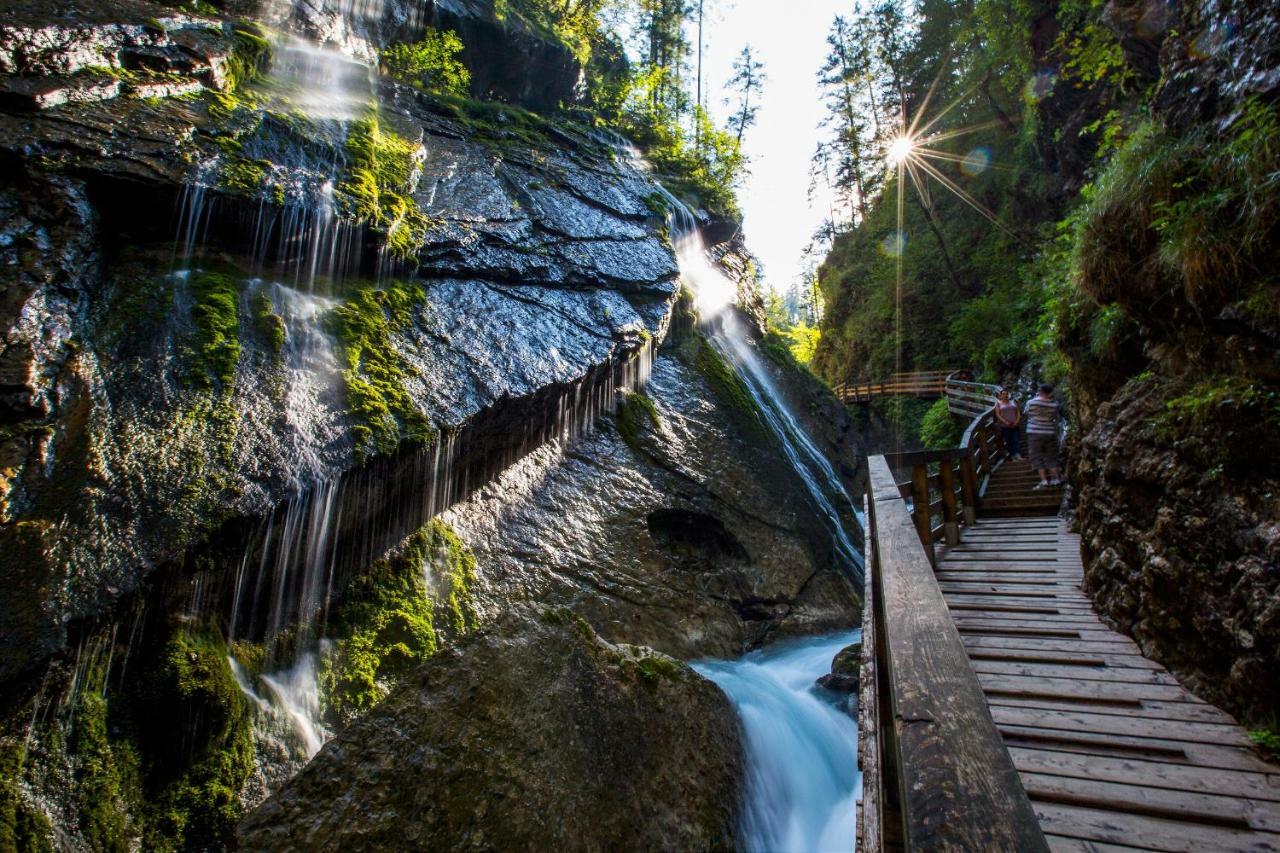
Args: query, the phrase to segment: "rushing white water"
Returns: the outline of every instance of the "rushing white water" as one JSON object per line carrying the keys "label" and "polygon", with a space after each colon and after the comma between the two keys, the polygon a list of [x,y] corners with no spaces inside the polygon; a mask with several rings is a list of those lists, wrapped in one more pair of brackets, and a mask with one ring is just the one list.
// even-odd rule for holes
{"label": "rushing white water", "polygon": [[859,631],[824,637],[785,642],[750,654],[736,661],[702,661],[691,664],[696,670],[719,685],[732,701],[743,723],[747,774],[742,833],[747,850],[774,853],[816,853],[820,851],[852,851],[855,841],[856,800],[860,793],[861,776],[856,767],[857,722],[841,707],[843,701],[815,686],[815,679],[829,672],[834,654],[859,638]]}
{"label": "rushing white water", "polygon": [[333,733],[323,724],[318,681],[318,652],[311,651],[301,655],[292,667],[260,676],[257,683],[234,657],[228,658],[234,676],[243,694],[250,699],[258,711],[255,728],[259,739],[276,743],[298,764],[310,760],[331,737]]}
{"label": "rushing white water", "polygon": [[754,346],[744,323],[733,307],[738,288],[710,259],[693,217],[686,207],[673,197],[668,196],[669,226],[676,239],[677,257],[682,280],[692,290],[708,339],[734,369],[751,395],[758,410],[804,485],[814,507],[822,516],[831,537],[834,558],[862,587],[864,560],[850,535],[862,521],[856,507],[829,459],[817,447],[791,411],[785,398],[776,387]]}

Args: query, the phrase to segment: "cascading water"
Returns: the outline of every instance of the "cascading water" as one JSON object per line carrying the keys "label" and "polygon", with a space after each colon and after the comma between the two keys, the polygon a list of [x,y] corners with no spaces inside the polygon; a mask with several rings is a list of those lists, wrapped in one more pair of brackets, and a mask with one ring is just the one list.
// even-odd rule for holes
{"label": "cascading water", "polygon": [[835,653],[859,638],[858,631],[834,636],[785,642],[750,654],[736,661],[704,661],[692,663],[694,669],[720,686],[735,705],[743,725],[747,773],[742,832],[747,851],[767,853],[810,853],[852,850],[855,842],[856,800],[860,793],[861,776],[856,767],[857,724],[836,698],[814,685],[815,679],[828,672]]}
{"label": "cascading water", "polygon": [[[814,685],[815,679],[829,672],[834,654],[857,638],[857,633],[782,644],[733,662],[701,662],[694,667],[717,683],[733,700],[744,727],[747,775],[742,832],[748,850],[775,853],[853,849],[856,799],[860,778],[856,768],[857,722]],[[712,262],[689,209],[667,193],[669,227],[675,241],[682,281],[691,289],[707,339],[736,372],[824,522],[832,544],[832,558],[862,588],[865,562],[850,534],[863,521],[836,471],[799,423],[757,353],[742,319],[734,309],[738,287]]]}
{"label": "cascading water", "polygon": [[692,289],[705,332],[712,345],[732,366],[745,385],[765,422],[778,441],[791,466],[802,481],[814,507],[822,516],[831,538],[835,559],[861,587],[863,583],[864,559],[850,535],[854,521],[862,523],[856,507],[831,463],[812,441],[775,385],[751,341],[744,323],[733,308],[738,288],[710,259],[692,214],[684,204],[668,194],[669,227],[675,241],[682,281]]}

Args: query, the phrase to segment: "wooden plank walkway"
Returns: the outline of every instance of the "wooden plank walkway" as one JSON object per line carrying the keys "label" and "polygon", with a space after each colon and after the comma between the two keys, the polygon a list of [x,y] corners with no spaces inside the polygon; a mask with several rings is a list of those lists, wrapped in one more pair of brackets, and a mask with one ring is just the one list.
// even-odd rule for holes
{"label": "wooden plank walkway", "polygon": [[1188,693],[1163,667],[1144,658],[1132,640],[1104,626],[1083,590],[1079,539],[1055,516],[979,520],[939,561],[936,578],[991,711],[1051,849],[1066,851],[1280,851],[1280,766],[1260,759],[1243,729],[1229,715]]}

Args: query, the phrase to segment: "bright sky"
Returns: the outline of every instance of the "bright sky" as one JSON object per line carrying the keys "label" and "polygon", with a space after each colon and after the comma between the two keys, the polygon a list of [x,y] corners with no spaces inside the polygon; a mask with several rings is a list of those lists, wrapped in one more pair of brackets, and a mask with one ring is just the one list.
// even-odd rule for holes
{"label": "bright sky", "polygon": [[817,73],[828,50],[825,39],[835,14],[850,14],[854,0],[793,0],[787,4],[771,0],[706,0],[710,11],[704,50],[704,85],[711,114],[722,117],[731,109],[723,105],[723,86],[732,74],[732,62],[745,44],[750,43],[765,66],[767,79],[756,126],[747,131],[744,147],[751,161],[751,173],[739,193],[748,248],[760,259],[768,285],[784,293],[802,272],[802,252],[824,216],[828,200],[816,197],[812,208],[808,200],[809,166],[818,137],[818,127],[824,113],[817,87]]}

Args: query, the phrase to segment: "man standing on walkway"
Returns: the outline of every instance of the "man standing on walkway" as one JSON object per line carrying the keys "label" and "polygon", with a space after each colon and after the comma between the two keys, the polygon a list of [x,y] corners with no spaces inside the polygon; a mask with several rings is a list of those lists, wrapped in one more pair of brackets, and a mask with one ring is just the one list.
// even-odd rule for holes
{"label": "man standing on walkway", "polygon": [[1053,399],[1053,387],[1044,383],[1039,388],[1038,394],[1031,398],[1025,406],[1027,440],[1031,466],[1039,472],[1040,481],[1034,488],[1039,489],[1060,484],[1058,435],[1060,415],[1060,404]]}

